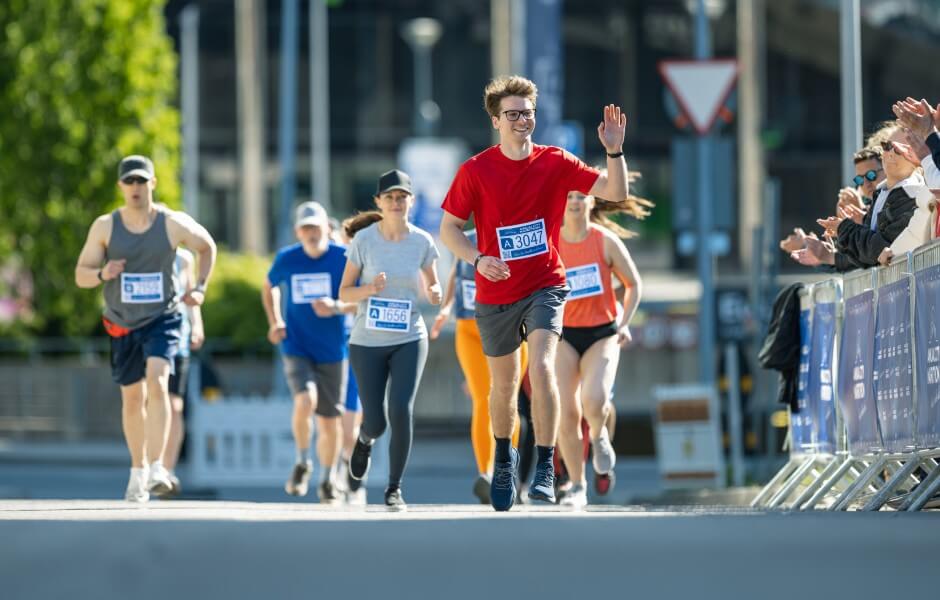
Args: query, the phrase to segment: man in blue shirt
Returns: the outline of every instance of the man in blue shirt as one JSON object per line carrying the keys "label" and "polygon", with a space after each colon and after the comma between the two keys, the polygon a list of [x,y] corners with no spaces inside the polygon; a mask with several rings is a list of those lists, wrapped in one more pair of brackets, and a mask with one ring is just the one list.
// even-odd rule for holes
{"label": "man in blue shirt", "polygon": [[[339,286],[346,262],[345,249],[329,240],[328,214],[318,202],[305,202],[296,209],[295,232],[299,243],[280,249],[263,285],[262,298],[269,326],[268,339],[273,344],[281,344],[286,378],[294,400],[292,428],[297,449],[297,462],[284,488],[289,495],[306,496],[313,467],[309,448],[312,430],[312,416],[316,413],[318,430],[317,455],[321,468],[318,494],[321,502],[332,503],[339,499],[333,479],[342,443],[341,416],[345,410],[348,356],[343,314],[355,311],[356,306],[337,301]],[[286,286],[286,322],[281,314],[281,283]]]}

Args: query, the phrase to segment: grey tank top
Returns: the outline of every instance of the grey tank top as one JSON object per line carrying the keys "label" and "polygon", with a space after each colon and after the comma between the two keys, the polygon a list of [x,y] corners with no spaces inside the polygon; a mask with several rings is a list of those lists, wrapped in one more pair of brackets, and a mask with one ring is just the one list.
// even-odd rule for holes
{"label": "grey tank top", "polygon": [[118,325],[131,329],[139,329],[159,317],[177,310],[179,299],[179,284],[174,267],[176,252],[170,243],[167,230],[165,213],[159,210],[149,230],[138,234],[130,232],[124,225],[119,210],[112,212],[112,230],[106,251],[106,260],[126,259],[124,270],[117,278],[104,282],[105,318]]}

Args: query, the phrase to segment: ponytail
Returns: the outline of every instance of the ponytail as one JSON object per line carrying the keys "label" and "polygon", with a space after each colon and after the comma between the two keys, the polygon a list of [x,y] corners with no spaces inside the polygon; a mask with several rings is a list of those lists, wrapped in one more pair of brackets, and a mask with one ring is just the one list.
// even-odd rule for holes
{"label": "ponytail", "polygon": [[342,224],[343,229],[346,235],[349,239],[353,238],[357,232],[383,219],[382,213],[376,210],[360,212],[344,220]]}

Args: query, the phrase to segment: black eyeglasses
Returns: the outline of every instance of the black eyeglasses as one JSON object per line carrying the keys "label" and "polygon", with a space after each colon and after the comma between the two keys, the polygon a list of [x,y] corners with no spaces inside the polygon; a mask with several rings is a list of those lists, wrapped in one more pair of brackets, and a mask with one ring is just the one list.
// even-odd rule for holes
{"label": "black eyeglasses", "polygon": [[122,182],[128,185],[140,184],[144,184],[148,182],[148,179],[140,176],[130,176],[123,179],[122,178]]}
{"label": "black eyeglasses", "polygon": [[856,186],[861,186],[865,180],[872,181],[872,182],[876,180],[878,176],[878,173],[884,170],[880,168],[878,169],[871,169],[864,173],[864,175],[858,175],[854,176],[853,181]]}
{"label": "black eyeglasses", "polygon": [[527,120],[533,120],[536,114],[536,109],[528,109],[526,110],[507,110],[502,112],[508,121],[517,121],[520,117],[524,117]]}

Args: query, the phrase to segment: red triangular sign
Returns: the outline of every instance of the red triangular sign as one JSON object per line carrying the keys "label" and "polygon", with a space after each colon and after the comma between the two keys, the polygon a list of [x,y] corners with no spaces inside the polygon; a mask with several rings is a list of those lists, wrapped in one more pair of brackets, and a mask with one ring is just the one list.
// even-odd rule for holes
{"label": "red triangular sign", "polygon": [[660,73],[686,115],[700,135],[705,135],[710,131],[721,108],[733,89],[737,76],[737,62],[731,58],[719,60],[700,60],[660,61],[659,66]]}

